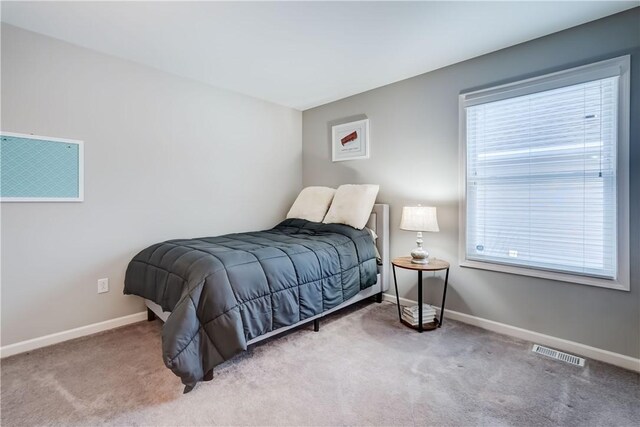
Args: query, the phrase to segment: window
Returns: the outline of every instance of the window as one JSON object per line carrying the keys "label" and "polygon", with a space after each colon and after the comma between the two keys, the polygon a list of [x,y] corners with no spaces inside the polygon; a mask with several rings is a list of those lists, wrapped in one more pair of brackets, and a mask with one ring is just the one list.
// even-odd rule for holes
{"label": "window", "polygon": [[461,209],[461,265],[629,290],[628,197],[629,57],[625,56],[512,84],[461,95],[461,141],[463,157],[464,205]]}

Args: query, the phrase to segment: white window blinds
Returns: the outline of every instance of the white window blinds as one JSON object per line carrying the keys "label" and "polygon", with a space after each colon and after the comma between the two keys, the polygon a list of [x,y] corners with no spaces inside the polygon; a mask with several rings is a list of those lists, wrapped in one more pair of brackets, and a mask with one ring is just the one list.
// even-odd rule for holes
{"label": "white window blinds", "polygon": [[618,76],[613,76],[489,102],[466,106],[466,259],[614,279],[617,271],[616,216],[616,158],[618,91]]}

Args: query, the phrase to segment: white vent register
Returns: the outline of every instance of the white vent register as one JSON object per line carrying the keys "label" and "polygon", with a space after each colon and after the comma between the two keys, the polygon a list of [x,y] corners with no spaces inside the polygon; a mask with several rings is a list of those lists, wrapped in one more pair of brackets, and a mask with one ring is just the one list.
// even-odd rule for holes
{"label": "white vent register", "polygon": [[533,352],[571,364],[577,366],[584,367],[585,359],[581,358],[577,356],[562,352],[546,347],[534,343],[532,350]]}

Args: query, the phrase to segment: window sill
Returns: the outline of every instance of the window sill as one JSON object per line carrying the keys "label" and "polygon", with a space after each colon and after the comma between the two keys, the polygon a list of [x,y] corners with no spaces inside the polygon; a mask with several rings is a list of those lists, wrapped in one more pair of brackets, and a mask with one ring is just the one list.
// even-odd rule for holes
{"label": "window sill", "polygon": [[497,272],[513,274],[565,282],[580,284],[624,291],[630,291],[629,281],[624,282],[619,279],[614,280],[563,273],[551,271],[540,270],[501,264],[486,262],[467,260],[463,259],[458,263],[461,267],[487,270]]}

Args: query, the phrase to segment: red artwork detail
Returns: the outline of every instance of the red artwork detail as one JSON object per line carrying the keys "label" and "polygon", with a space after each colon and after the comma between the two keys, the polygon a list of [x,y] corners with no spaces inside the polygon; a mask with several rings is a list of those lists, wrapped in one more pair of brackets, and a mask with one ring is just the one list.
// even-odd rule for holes
{"label": "red artwork detail", "polygon": [[357,136],[357,131],[354,131],[341,139],[341,143],[343,146],[352,141],[356,139],[357,139],[358,135]]}

